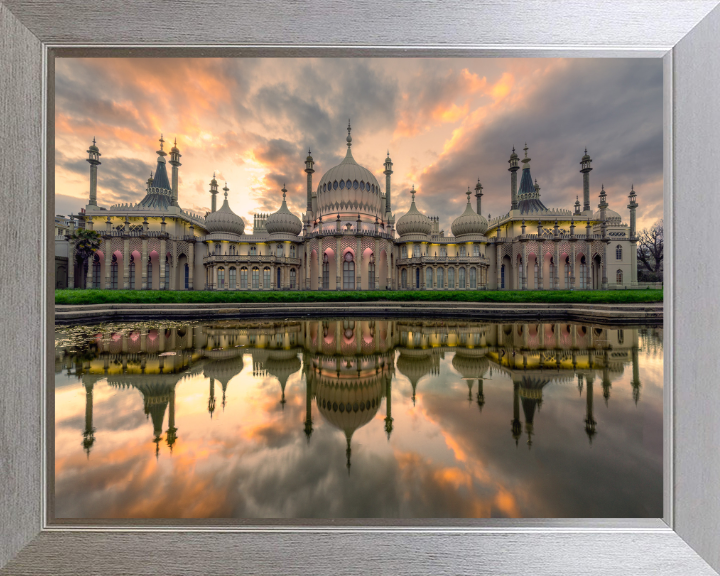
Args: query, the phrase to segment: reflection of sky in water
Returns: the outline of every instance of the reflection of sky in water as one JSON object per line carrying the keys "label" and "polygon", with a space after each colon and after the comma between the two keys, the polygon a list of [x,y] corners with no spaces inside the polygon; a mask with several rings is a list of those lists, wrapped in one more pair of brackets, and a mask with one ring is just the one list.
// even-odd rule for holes
{"label": "reflection of sky in water", "polygon": [[[166,328],[131,325],[84,329],[58,329],[56,356],[56,516],[77,518],[210,517],[658,517],[662,515],[662,330],[625,328],[591,335],[577,327],[573,368],[571,325],[562,325],[556,342],[555,325],[535,326],[429,322],[423,330],[400,321],[312,322],[245,324],[239,328],[194,323]],[[633,348],[640,385],[638,403],[634,399]],[[311,424],[307,419],[307,381],[311,387]],[[94,434],[83,437],[91,410]],[[391,390],[391,422],[387,417],[387,387]],[[588,389],[592,389],[592,418],[588,418]],[[355,411],[340,413],[336,406],[347,403]],[[589,368],[588,346],[595,352]]]}

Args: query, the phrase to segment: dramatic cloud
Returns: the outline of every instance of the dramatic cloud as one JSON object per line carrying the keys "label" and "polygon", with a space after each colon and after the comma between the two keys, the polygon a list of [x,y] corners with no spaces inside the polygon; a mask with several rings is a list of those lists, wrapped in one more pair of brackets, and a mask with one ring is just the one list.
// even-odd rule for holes
{"label": "dramatic cloud", "polygon": [[483,212],[498,216],[509,209],[509,175],[506,162],[514,145],[520,154],[527,141],[533,174],[541,187],[541,197],[548,207],[571,208],[583,185],[578,163],[586,146],[593,159],[590,202],[596,207],[601,183],[606,187],[610,207],[628,220],[627,195],[633,183],[639,196],[638,228],[648,227],[662,215],[662,63],[658,60],[624,59],[59,59],[56,66],[56,169],[57,213],[77,211],[87,202],[88,174],[85,151],[95,136],[102,154],[98,180],[100,205],[140,201],[149,172],[154,169],[159,136],[164,134],[167,151],[175,137],[181,150],[180,203],[185,208],[201,212],[209,206],[208,182],[215,171],[229,182],[231,207],[249,223],[254,212],[278,210],[283,183],[287,186],[289,207],[299,215],[305,208],[304,158],[310,148],[316,162],[315,182],[344,156],[347,121],[353,124],[353,155],[383,182],[383,162],[388,148],[394,161],[393,206],[397,218],[409,208],[411,185],[416,185],[418,207],[429,215],[439,215],[441,228],[449,232],[451,221],[463,211],[466,189],[480,179],[484,185]]}

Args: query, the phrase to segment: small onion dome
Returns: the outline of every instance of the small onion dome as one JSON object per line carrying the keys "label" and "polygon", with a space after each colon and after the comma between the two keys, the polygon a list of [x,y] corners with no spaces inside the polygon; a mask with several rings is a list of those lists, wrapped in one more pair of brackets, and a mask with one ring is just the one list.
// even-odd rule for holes
{"label": "small onion dome", "polygon": [[89,148],[88,152],[99,152],[99,150],[97,146],[96,145],[96,141],[94,136],[93,141],[93,143]]}
{"label": "small onion dome", "polygon": [[282,190],[283,194],[283,200],[280,209],[276,212],[267,217],[266,228],[267,232],[271,234],[278,233],[283,233],[299,235],[302,229],[302,224],[299,218],[290,212],[286,204],[286,190],[285,185]]}
{"label": "small onion dome", "polygon": [[221,232],[231,233],[239,235],[243,234],[245,225],[243,219],[234,213],[230,208],[228,202],[228,189],[226,184],[225,191],[225,198],[222,207],[218,210],[207,215],[205,219],[205,227],[210,233]]}
{"label": "small onion dome", "polygon": [[432,228],[432,224],[430,219],[419,211],[415,204],[415,191],[413,184],[412,192],[412,203],[409,211],[398,220],[395,227],[397,232],[401,236],[412,234],[419,234],[430,235]]}
{"label": "small onion dome", "polygon": [[584,153],[584,155],[581,160],[581,164],[583,162],[590,161],[591,159],[587,152],[587,148],[585,148]]}
{"label": "small onion dome", "polygon": [[452,234],[456,237],[471,234],[484,234],[488,228],[488,222],[483,216],[476,213],[472,208],[470,201],[471,192],[469,188],[466,193],[468,198],[465,210],[459,217],[454,220],[451,226]]}

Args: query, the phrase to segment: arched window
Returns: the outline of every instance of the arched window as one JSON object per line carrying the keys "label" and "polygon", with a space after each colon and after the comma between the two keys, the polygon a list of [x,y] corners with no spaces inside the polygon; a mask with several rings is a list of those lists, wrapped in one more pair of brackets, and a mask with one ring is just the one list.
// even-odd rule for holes
{"label": "arched window", "polygon": [[290,270],[290,289],[292,290],[296,289],[296,271],[293,267]]}
{"label": "arched window", "polygon": [[418,289],[420,288],[420,269],[419,267],[415,269],[415,288]]}
{"label": "arched window", "polygon": [[368,290],[376,290],[375,281],[375,256],[376,255],[372,254],[368,266]]}
{"label": "arched window", "polygon": [[401,287],[404,289],[408,288],[407,287],[407,269],[403,268],[401,272]]}
{"label": "arched window", "polygon": [[132,290],[136,289],[135,288],[135,266],[134,257],[131,253],[130,257],[129,272],[129,288]]}
{"label": "arched window", "polygon": [[437,273],[437,287],[442,289],[443,287],[444,289],[444,269],[442,268],[438,268]]}
{"label": "arched window", "polygon": [[281,289],[281,283],[282,285],[281,276],[282,278],[281,272],[281,268],[277,266],[276,273],[276,289]]}
{"label": "arched window", "polygon": [[554,260],[552,257],[550,260],[550,286],[551,290],[556,288],[555,283],[555,265]]}
{"label": "arched window", "polygon": [[265,267],[263,271],[263,288],[265,289],[270,289],[271,272],[269,267]]}
{"label": "arched window", "polygon": [[455,272],[454,268],[449,268],[448,271],[448,285],[450,289],[455,289]]}
{"label": "arched window", "polygon": [[184,285],[186,290],[189,289],[189,271],[190,269],[189,264],[186,263],[184,267]]}
{"label": "arched window", "polygon": [[254,245],[250,247],[250,254],[251,256],[255,256],[257,252],[257,249]]}
{"label": "arched window", "polygon": [[479,257],[480,255],[480,248],[479,244],[473,244],[473,256],[475,257]]}
{"label": "arched window", "polygon": [[164,289],[169,290],[170,276],[170,261],[168,256],[166,256],[165,261]]}
{"label": "arched window", "polygon": [[477,287],[477,282],[476,269],[477,268],[474,267],[470,268],[469,273],[470,289],[476,289]]}
{"label": "arched window", "polygon": [[623,274],[622,270],[617,270],[616,277],[616,281],[618,284],[622,284],[623,280]]}
{"label": "arched window", "polygon": [[538,261],[536,256],[534,267],[534,285],[536,289],[540,287],[539,284],[539,273],[540,269]]}
{"label": "arched window", "polygon": [[340,189],[344,189],[345,185],[345,181],[341,180],[339,183],[339,185]]}
{"label": "arched window", "polygon": [[357,180],[356,180],[354,181],[353,182],[353,188],[356,189],[359,187],[359,184]]}
{"label": "arched window", "polygon": [[344,257],[343,268],[343,290],[355,290],[355,264],[353,259],[353,255],[351,252],[347,252]]}
{"label": "arched window", "polygon": [[572,288],[571,283],[571,265],[568,256],[565,261],[565,288],[568,289]]}
{"label": "arched window", "polygon": [[414,246],[413,244],[413,257],[420,257],[421,255],[421,247],[419,244],[415,244]]}
{"label": "arched window", "polygon": [[588,272],[587,269],[587,265],[585,256],[581,256],[580,275],[580,289],[587,289],[587,276]]}
{"label": "arched window", "polygon": [[236,276],[237,272],[235,267],[231,267],[229,270],[229,282],[228,289],[232,290],[236,289],[237,283],[237,278]]}
{"label": "arched window", "polygon": [[221,245],[219,244],[215,244],[214,251],[215,255],[220,255],[221,253]]}
{"label": "arched window", "polygon": [[152,276],[152,260],[150,256],[148,256],[147,261],[146,275],[147,283],[147,289],[150,290],[152,289],[153,281]]}
{"label": "arched window", "polygon": [[217,271],[217,280],[218,284],[217,288],[220,289],[224,289],[225,287],[225,270],[223,267],[219,267]]}
{"label": "arched window", "polygon": [[459,253],[460,257],[466,257],[467,253],[467,250],[465,245],[461,245],[459,248]]}
{"label": "arched window", "polygon": [[333,189],[337,189],[338,187],[338,183],[339,182],[335,181],[333,183]]}
{"label": "arched window", "polygon": [[118,285],[118,263],[117,256],[113,253],[111,261],[111,289],[117,289]]}
{"label": "arched window", "polygon": [[447,257],[447,247],[445,246],[441,246],[440,249],[440,257],[444,258]]}
{"label": "arched window", "polygon": [[291,244],[290,249],[290,256],[291,258],[295,258],[296,256],[296,246],[293,244]]}
{"label": "arched window", "polygon": [[259,289],[259,268],[255,266],[252,270],[252,289]]}
{"label": "arched window", "polygon": [[501,265],[501,284],[500,288],[504,289],[505,287],[505,264]]}
{"label": "arched window", "polygon": [[329,258],[327,253],[323,254],[322,275],[322,288],[325,290],[329,290]]}
{"label": "arched window", "polygon": [[616,260],[622,260],[622,247],[621,245],[617,245],[616,250]]}
{"label": "arched window", "polygon": [[431,267],[427,267],[429,268],[426,268],[426,279],[425,281],[426,289],[430,289],[433,288],[433,270]]}
{"label": "arched window", "polygon": [[284,255],[284,248],[283,244],[277,244],[276,249],[276,256],[279,257],[283,257]]}
{"label": "arched window", "polygon": [[459,272],[459,288],[461,289],[465,289],[466,287],[465,269],[464,267],[460,267]]}
{"label": "arched window", "polygon": [[242,267],[240,271],[240,288],[245,291],[248,287],[248,270],[246,267]]}

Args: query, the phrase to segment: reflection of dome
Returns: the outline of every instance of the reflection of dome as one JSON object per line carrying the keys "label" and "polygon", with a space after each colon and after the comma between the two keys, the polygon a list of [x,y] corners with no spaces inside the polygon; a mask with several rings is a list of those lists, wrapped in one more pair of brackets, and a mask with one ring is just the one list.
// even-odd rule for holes
{"label": "reflection of dome", "polygon": [[207,215],[205,219],[205,228],[211,233],[219,233],[224,232],[242,235],[244,231],[244,221],[230,209],[227,198],[227,191],[222,207],[218,210]]}
{"label": "reflection of dome", "polygon": [[470,202],[470,191],[468,188],[468,201],[466,205],[465,210],[459,217],[454,220],[451,226],[452,234],[456,237],[471,234],[484,234],[488,227],[488,222],[483,216],[476,213],[472,208]]}
{"label": "reflection of dome", "polygon": [[415,205],[415,191],[413,186],[412,195],[412,201],[410,210],[397,221],[396,228],[397,232],[401,236],[412,234],[422,234],[427,235],[431,233],[432,228],[432,224],[429,218],[420,212]]}
{"label": "reflection of dome", "polygon": [[225,388],[231,379],[241,372],[244,366],[242,352],[235,356],[230,356],[208,362],[204,367],[203,371],[205,378],[212,378],[216,380]]}
{"label": "reflection of dome", "polygon": [[[358,212],[373,216],[383,217],[383,200],[379,185],[374,175],[367,169],[359,165],[354,159],[351,152],[352,137],[347,135],[348,147],[346,156],[340,164],[327,171],[320,180],[317,192],[317,202],[319,214],[326,214],[342,212]],[[348,134],[351,129],[348,125]]]}
{"label": "reflection of dome", "polygon": [[483,356],[474,356],[464,355],[459,349],[455,354],[452,360],[452,365],[460,374],[463,378],[470,379],[475,379],[482,378],[484,373],[489,367],[489,361],[487,357]]}
{"label": "reflection of dome", "polygon": [[345,432],[346,436],[350,438],[355,430],[363,426],[372,420],[378,410],[384,391],[383,378],[379,378],[372,381],[353,386],[335,385],[320,381],[316,389],[316,403],[324,418],[335,427]]}
{"label": "reflection of dome", "polygon": [[302,229],[302,224],[299,218],[290,212],[286,203],[286,194],[287,190],[283,186],[283,199],[280,209],[276,212],[268,216],[266,223],[266,231],[271,234],[282,233],[298,235]]}
{"label": "reflection of dome", "polygon": [[415,387],[420,379],[431,372],[433,365],[432,357],[430,352],[423,350],[417,350],[403,349],[400,354],[396,363],[396,367],[399,372],[410,380],[412,386]]}
{"label": "reflection of dome", "polygon": [[289,377],[301,368],[301,362],[298,356],[297,350],[271,350],[264,365],[267,372],[278,379],[282,387],[284,387]]}
{"label": "reflection of dome", "polygon": [[[622,217],[616,212],[608,208],[606,210],[606,222],[609,224],[620,225],[622,222]],[[599,209],[593,216],[593,218],[599,221],[601,218],[601,212]]]}

